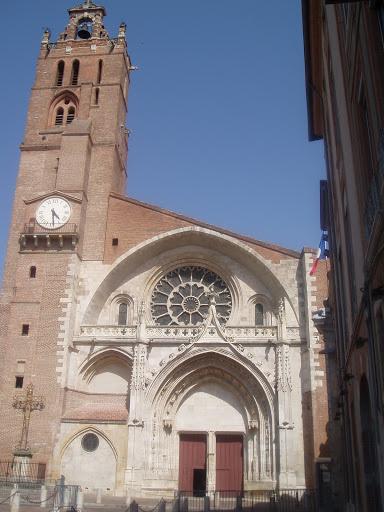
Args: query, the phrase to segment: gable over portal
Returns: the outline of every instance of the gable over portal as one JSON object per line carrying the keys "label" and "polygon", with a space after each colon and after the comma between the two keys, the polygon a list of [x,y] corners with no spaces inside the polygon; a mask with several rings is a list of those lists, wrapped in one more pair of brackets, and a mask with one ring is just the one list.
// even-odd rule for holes
{"label": "gable over portal", "polygon": [[[222,233],[238,240],[256,251],[265,259],[277,264],[284,260],[298,260],[300,256],[298,252],[280,246],[263,242],[222,229],[194,219],[123,196],[112,194],[109,200],[108,216],[106,232],[106,242],[104,256],[104,263],[111,263],[125,252],[137,245],[162,233],[185,227],[198,226]],[[112,246],[112,238],[118,238],[118,246]]]}

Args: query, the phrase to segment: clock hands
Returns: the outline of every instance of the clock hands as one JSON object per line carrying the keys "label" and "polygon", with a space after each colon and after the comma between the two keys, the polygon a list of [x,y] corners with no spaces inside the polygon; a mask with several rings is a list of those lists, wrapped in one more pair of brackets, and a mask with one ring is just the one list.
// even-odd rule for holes
{"label": "clock hands", "polygon": [[55,222],[55,217],[60,223],[60,219],[59,217],[55,211],[53,207],[51,210],[52,216],[52,225],[54,228]]}
{"label": "clock hands", "polygon": [[36,219],[39,225],[44,228],[48,230],[56,230],[61,227],[67,223],[71,215],[71,207],[67,201],[59,197],[50,197],[42,202],[38,208],[36,212]]}

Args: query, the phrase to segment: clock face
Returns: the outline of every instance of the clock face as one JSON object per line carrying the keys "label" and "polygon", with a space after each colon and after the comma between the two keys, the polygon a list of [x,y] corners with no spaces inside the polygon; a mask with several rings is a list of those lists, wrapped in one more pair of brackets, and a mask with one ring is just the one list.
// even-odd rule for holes
{"label": "clock face", "polygon": [[70,218],[71,214],[71,209],[70,205],[67,201],[62,198],[58,197],[52,197],[43,201],[38,208],[36,212],[36,219],[38,224],[42,227],[50,230],[57,229],[61,227],[67,223]]}

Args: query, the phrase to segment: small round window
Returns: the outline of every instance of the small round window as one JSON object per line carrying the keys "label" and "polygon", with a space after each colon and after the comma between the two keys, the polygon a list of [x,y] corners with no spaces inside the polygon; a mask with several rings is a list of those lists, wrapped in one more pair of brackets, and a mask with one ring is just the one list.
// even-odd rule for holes
{"label": "small round window", "polygon": [[82,439],[81,443],[84,450],[88,452],[92,452],[96,450],[98,448],[99,444],[99,440],[97,436],[95,434],[91,433],[87,433]]}

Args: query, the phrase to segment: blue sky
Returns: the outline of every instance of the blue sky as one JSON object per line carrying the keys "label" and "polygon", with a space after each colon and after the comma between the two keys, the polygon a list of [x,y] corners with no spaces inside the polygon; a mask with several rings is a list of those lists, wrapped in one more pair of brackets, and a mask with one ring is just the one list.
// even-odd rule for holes
{"label": "blue sky", "polygon": [[[244,234],[299,250],[304,246],[317,246],[320,237],[319,220],[319,181],[324,175],[323,147],[321,142],[308,142],[301,12],[301,0],[192,0],[104,0],[107,11],[106,26],[111,36],[116,36],[119,23],[126,20],[129,51],[133,64],[140,68],[132,75],[127,126],[131,129],[127,194],[133,197]],[[7,2],[2,5],[2,92],[0,99],[3,125],[0,157],[1,175],[0,199],[1,203],[0,247],[1,267],[4,255],[19,157],[18,145],[22,141],[30,90],[33,83],[35,64],[44,27],[51,28],[54,40],[67,23],[67,9],[81,1],[24,0],[16,4]]]}

